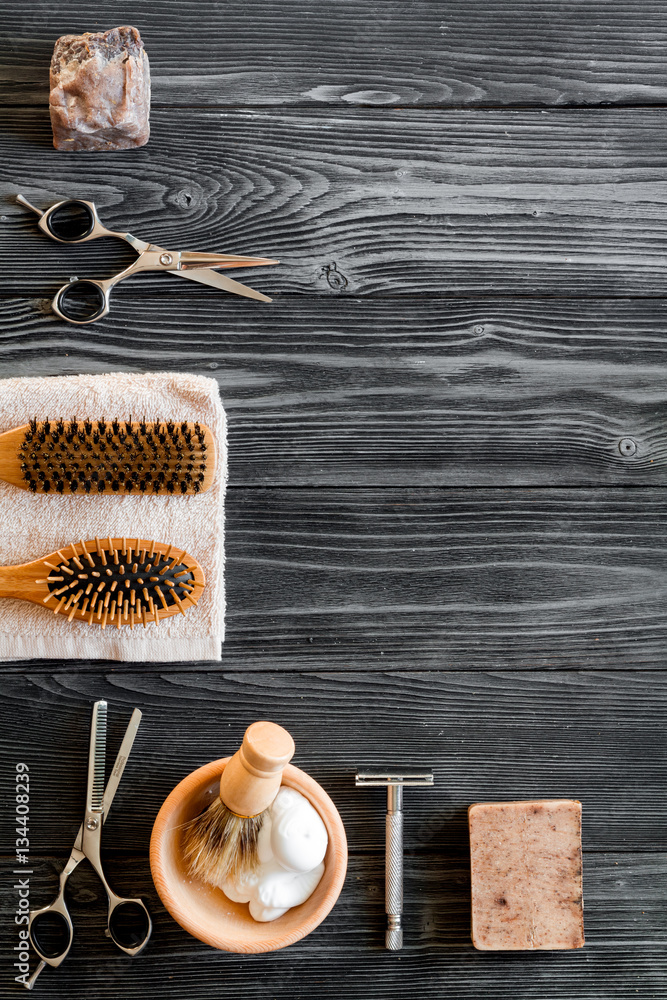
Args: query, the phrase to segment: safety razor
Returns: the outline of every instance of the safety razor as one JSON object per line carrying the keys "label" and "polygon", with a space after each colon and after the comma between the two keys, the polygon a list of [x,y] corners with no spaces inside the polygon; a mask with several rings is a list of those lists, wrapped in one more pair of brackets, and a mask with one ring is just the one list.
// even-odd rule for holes
{"label": "safety razor", "polygon": [[355,786],[360,787],[387,787],[387,793],[385,875],[385,908],[387,916],[387,925],[385,939],[385,947],[389,950],[400,950],[403,945],[402,915],[403,911],[403,787],[432,787],[434,782],[433,773],[412,774],[372,773],[360,772],[355,775]]}

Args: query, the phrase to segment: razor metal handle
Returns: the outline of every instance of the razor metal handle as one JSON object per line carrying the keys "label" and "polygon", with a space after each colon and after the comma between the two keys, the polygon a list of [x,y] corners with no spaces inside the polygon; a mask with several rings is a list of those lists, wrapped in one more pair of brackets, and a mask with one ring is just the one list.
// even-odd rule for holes
{"label": "razor metal handle", "polygon": [[387,925],[385,939],[385,945],[388,950],[401,950],[403,945],[402,915],[403,909],[403,831],[402,788],[398,786],[389,786],[387,800],[385,869],[385,908],[387,916]]}

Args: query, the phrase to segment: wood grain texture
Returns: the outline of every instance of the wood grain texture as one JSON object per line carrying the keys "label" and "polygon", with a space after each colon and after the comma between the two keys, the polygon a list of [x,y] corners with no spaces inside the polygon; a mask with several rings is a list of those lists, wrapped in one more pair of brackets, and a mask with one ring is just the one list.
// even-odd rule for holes
{"label": "wood grain texture", "polygon": [[[286,726],[296,743],[295,764],[314,778],[331,797],[344,823],[351,855],[368,850],[384,853],[384,790],[356,789],[353,778],[356,770],[434,770],[434,789],[405,791],[406,847],[468,857],[467,806],[477,801],[573,798],[582,800],[585,850],[665,851],[667,826],[665,725],[667,721],[667,682],[664,676],[640,671],[493,673],[388,670],[377,676],[363,670],[336,675],[323,666],[315,675],[287,670],[257,673],[210,671],[158,675],[142,671],[26,673],[21,677],[5,676],[0,711],[4,748],[3,781],[14,783],[15,761],[28,763],[31,776],[31,849],[39,855],[69,849],[78,826],[85,787],[90,704],[101,697],[109,700],[109,759],[116,750],[132,709],[137,705],[145,715],[104,835],[108,852],[147,852],[151,826],[165,797],[192,770],[235,750],[247,725],[262,717]],[[7,841],[12,817],[6,812],[2,820]]]}
{"label": "wood grain texture", "polygon": [[[167,247],[267,255],[282,261],[279,267],[252,270],[246,279],[263,293],[365,296],[500,294],[583,296],[664,295],[664,246],[667,229],[663,153],[667,124],[666,110],[496,111],[424,111],[420,110],[285,112],[183,110],[155,111],[151,144],[137,151],[67,157],[51,148],[47,112],[26,109],[2,112],[0,258],[5,292],[49,296],[70,276],[107,276],[132,259],[132,251],[115,241],[76,248],[59,246],[38,231],[32,215],[13,201],[20,191],[40,208],[72,195],[94,200],[107,227],[128,229]],[[134,296],[134,288],[173,288],[173,277],[142,275],[117,292]],[[202,289],[180,281],[180,294],[202,297]]]}
{"label": "wood grain texture", "polygon": [[[507,668],[523,670],[634,668],[664,670],[667,620],[664,528],[667,500],[663,489],[601,490],[442,490],[392,489],[336,491],[274,488],[230,491],[227,504],[227,631],[222,653],[225,670],[245,672],[291,668],[382,671],[389,669],[485,670]],[[144,671],[178,672],[179,665],[143,665]],[[98,669],[99,665],[81,660],[78,670]],[[4,671],[22,671],[26,664],[6,664]],[[49,662],[35,669],[53,670]],[[197,670],[191,662],[182,669]]]}
{"label": "wood grain texture", "polygon": [[428,662],[442,669],[508,665],[524,667],[654,665],[664,668],[665,606],[663,526],[665,514],[663,491],[374,491],[337,491],[335,499],[320,491],[267,491],[238,492],[230,498],[228,544],[229,644],[222,655],[234,657],[239,641],[267,665],[296,657],[341,665],[363,663],[368,669]]}
{"label": "wood grain texture", "polygon": [[72,0],[65,10],[49,4],[6,7],[1,55],[3,100],[19,104],[48,104],[48,68],[55,38],[67,32],[94,31],[129,22],[140,29],[150,58],[154,107],[165,104],[192,105],[407,105],[648,103],[664,102],[666,95],[663,59],[667,38],[665,8],[654,0],[609,2],[565,0],[556,6],[521,0],[484,0],[473,7],[464,0],[453,0],[444,6],[437,0],[403,3],[392,0],[360,4],[347,1],[314,5],[298,0],[285,4],[278,0],[218,3],[214,0],[199,0],[192,21],[175,0],[167,0],[159,5]]}
{"label": "wood grain texture", "polygon": [[298,659],[299,665],[335,664],[340,670],[362,662],[368,670],[428,663],[441,669],[510,666],[527,669],[563,666],[664,666],[665,615],[662,528],[665,516],[663,491],[338,491],[334,499],[323,491],[235,491],[229,498],[228,565],[228,638],[223,653],[224,663],[275,666]]}
{"label": "wood grain texture", "polygon": [[[0,377],[113,371],[182,370],[217,378],[229,418],[230,482],[234,485],[520,485],[665,484],[667,469],[667,364],[666,309],[664,300],[497,300],[449,301],[415,298],[394,300],[323,297],[281,298],[265,309],[214,292],[195,299],[173,295],[118,298],[112,317],[83,332],[44,314],[47,303],[21,299],[0,299]],[[637,449],[625,455],[620,444],[629,437]]]}
{"label": "wood grain texture", "polygon": [[[201,299],[143,296],[134,304],[126,297],[118,300],[112,317],[83,332],[43,314],[46,304],[19,299],[0,300],[0,377],[112,371],[186,370],[217,378],[230,421],[230,482],[235,485],[510,485],[665,484],[667,467],[667,345],[665,300],[598,300],[580,303],[547,300],[446,302],[409,298],[396,301],[323,298],[282,298],[265,308],[205,291]],[[628,437],[637,448],[633,455],[624,454],[620,444]],[[156,333],[143,335],[148,321]]]}

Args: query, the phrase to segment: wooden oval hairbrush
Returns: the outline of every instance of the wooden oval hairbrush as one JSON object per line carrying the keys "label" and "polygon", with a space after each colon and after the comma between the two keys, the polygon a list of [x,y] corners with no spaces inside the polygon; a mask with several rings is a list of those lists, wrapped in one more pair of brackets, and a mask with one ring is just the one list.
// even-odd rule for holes
{"label": "wooden oval hairbrush", "polygon": [[205,583],[203,570],[194,558],[172,545],[139,539],[110,538],[74,543],[47,556],[19,566],[0,567],[0,597],[23,599],[50,608],[54,613],[91,624],[123,626],[145,625],[179,614],[196,605]]}
{"label": "wooden oval hairbrush", "polygon": [[215,473],[216,459],[215,441],[209,428],[195,422],[153,421],[79,420],[75,417],[68,421],[33,421],[0,435],[0,479],[35,493],[84,494],[195,494],[209,489]]}

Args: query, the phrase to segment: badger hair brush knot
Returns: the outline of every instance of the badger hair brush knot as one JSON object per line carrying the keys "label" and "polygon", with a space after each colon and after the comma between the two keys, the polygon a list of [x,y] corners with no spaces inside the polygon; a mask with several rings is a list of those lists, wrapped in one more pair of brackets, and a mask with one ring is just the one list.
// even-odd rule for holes
{"label": "badger hair brush knot", "polygon": [[294,740],[284,728],[267,721],[253,723],[246,731],[241,748],[228,761],[221,776],[219,795],[201,814],[183,825],[183,855],[190,874],[204,882],[219,887],[233,874],[248,874],[256,868],[258,863],[257,841],[266,811],[272,803],[281,785],[283,770],[294,754]]}

